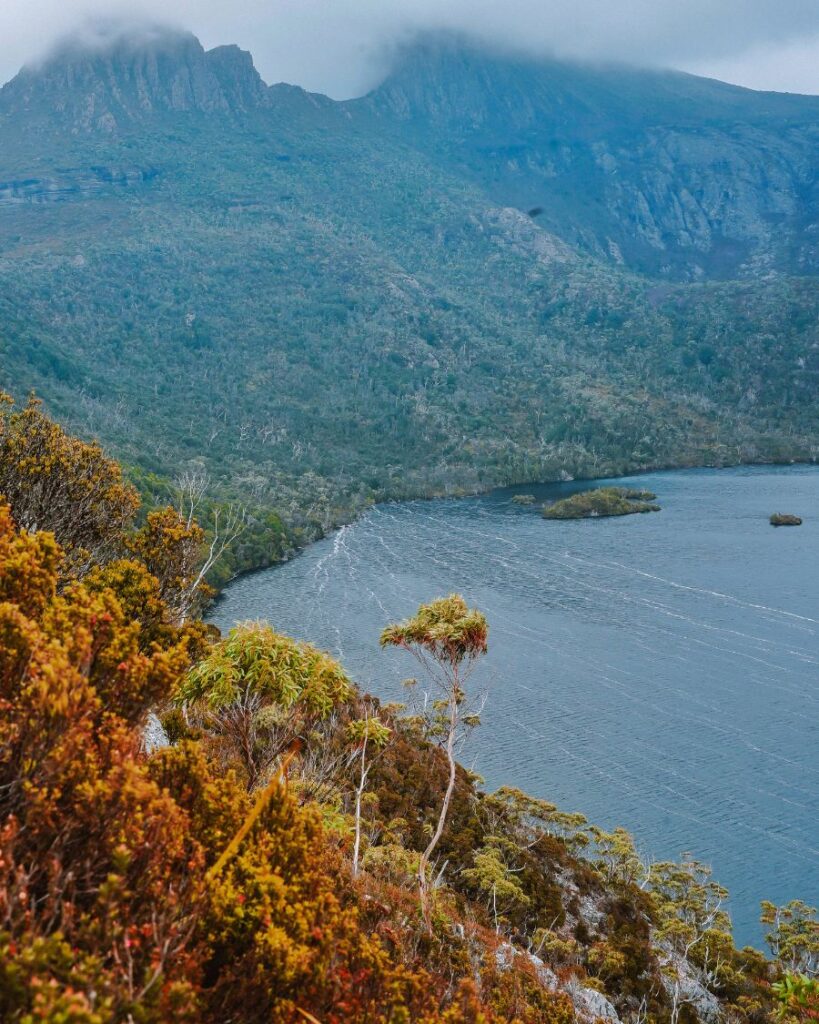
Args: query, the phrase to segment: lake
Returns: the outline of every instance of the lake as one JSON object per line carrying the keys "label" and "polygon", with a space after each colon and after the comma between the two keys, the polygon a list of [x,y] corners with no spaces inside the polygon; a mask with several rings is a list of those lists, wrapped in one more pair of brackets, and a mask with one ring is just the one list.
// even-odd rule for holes
{"label": "lake", "polygon": [[[489,788],[513,784],[607,828],[622,824],[635,835],[639,848],[655,858],[675,858],[687,850],[713,867],[715,877],[729,888],[737,941],[760,945],[759,900],[819,899],[819,470],[815,467],[751,467],[654,473],[616,482],[656,490],[663,512],[597,520],[545,521],[539,514],[541,502],[589,488],[589,482],[520,487],[471,498],[382,505],[280,567],[243,577],[228,587],[211,617],[224,630],[243,619],[266,619],[283,632],[314,642],[337,655],[362,687],[385,699],[403,699],[402,679],[415,673],[415,662],[402,652],[380,650],[376,641],[385,623],[411,614],[420,602],[457,590],[485,612],[490,624],[490,651],[476,684],[488,692],[482,722],[460,759],[482,774]],[[772,528],[767,519],[775,511],[799,514],[805,521],[799,528]],[[538,504],[522,508],[510,499],[519,491],[535,494]]]}

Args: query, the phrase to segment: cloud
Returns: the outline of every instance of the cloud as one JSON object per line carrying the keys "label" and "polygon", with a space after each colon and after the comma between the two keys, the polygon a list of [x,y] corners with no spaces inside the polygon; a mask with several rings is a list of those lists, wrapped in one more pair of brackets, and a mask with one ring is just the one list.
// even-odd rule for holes
{"label": "cloud", "polygon": [[661,66],[679,67],[757,87],[819,92],[819,3],[815,0],[504,0],[300,0],[176,0],[172,6],[163,0],[1,0],[0,5],[0,79],[6,79],[88,18],[100,17],[167,20],[170,7],[174,23],[194,31],[207,47],[233,41],[251,51],[266,81],[288,81],[341,98],[361,94],[383,74],[390,46],[424,29],[456,29],[531,52],[570,57],[611,59]]}
{"label": "cloud", "polygon": [[819,94],[819,32],[772,49],[764,45],[757,45],[745,52],[709,61],[696,60],[686,63],[683,69],[696,74],[705,75],[756,89]]}

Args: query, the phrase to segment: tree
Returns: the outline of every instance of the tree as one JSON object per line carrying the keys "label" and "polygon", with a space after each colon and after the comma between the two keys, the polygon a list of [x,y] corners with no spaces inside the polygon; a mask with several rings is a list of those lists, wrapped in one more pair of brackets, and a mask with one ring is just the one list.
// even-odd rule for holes
{"label": "tree", "polygon": [[[41,1021],[51,1024],[212,1024],[229,1020],[252,1024],[290,1024],[299,1019],[345,1022],[416,1020],[425,1024],[448,1024],[457,1018],[443,1008],[449,980],[387,946],[378,927],[386,910],[367,902],[347,883],[339,844],[328,841],[318,808],[299,806],[283,785],[253,799],[235,765],[214,762],[202,740],[184,739],[147,759],[141,745],[141,729],[147,710],[170,693],[188,668],[187,640],[161,629],[146,646],[144,624],[134,618],[148,573],[138,563],[111,563],[109,575],[59,586],[63,553],[51,533],[17,531],[7,506],[0,503],[0,1020],[13,1024]],[[307,680],[320,707],[328,678]],[[290,651],[294,663],[309,654]]]}
{"label": "tree", "polygon": [[268,624],[248,622],[235,627],[226,638],[213,645],[207,656],[192,669],[178,690],[175,700],[219,742],[227,759],[238,758],[245,769],[248,789],[254,789],[281,753],[297,739],[306,735],[314,724],[324,719],[338,706],[352,700],[355,689],[339,664],[328,655],[309,644],[296,641],[275,632]]}
{"label": "tree", "polygon": [[762,906],[761,922],[771,928],[765,937],[773,956],[785,971],[813,978],[819,977],[819,922],[816,909],[799,900],[794,900],[783,906],[778,906],[768,901],[763,901]]}
{"label": "tree", "polygon": [[239,535],[244,527],[244,516],[230,510],[221,521],[219,509],[214,510],[210,542],[206,544],[205,533],[191,516],[183,516],[173,507],[148,513],[146,524],[126,541],[127,547],[132,556],[142,561],[159,582],[161,596],[170,617],[176,624],[181,625],[193,615],[201,612],[207,600],[214,592],[205,582],[206,575],[226,549]]}
{"label": "tree", "polygon": [[582,814],[561,811],[552,803],[529,795],[514,787],[504,786],[484,799],[484,808],[490,818],[490,830],[500,820],[517,835],[521,844],[528,849],[536,847],[545,835],[557,838],[571,851],[580,852],[589,844],[589,838],[586,819]]}
{"label": "tree", "polygon": [[[209,589],[204,582],[211,570],[244,532],[249,524],[246,509],[236,505],[221,506],[204,500],[210,485],[210,477],[200,468],[185,471],[175,482],[177,497],[177,512],[180,522],[177,528],[190,554],[186,561],[187,571],[183,587],[177,587],[178,615],[182,621],[194,611],[201,594],[208,596]],[[204,523],[206,529],[199,528]]]}
{"label": "tree", "polygon": [[684,988],[684,973],[692,967],[698,970],[711,987],[719,986],[724,971],[729,968],[724,955],[733,948],[730,932],[730,920],[724,906],[728,892],[711,878],[711,869],[685,854],[682,863],[664,862],[652,865],[652,890],[654,900],[657,938],[669,951],[664,967],[671,1004],[671,1024],[677,1024],[681,1009],[687,1000]]}
{"label": "tree", "polygon": [[362,801],[368,775],[373,763],[372,753],[367,761],[368,748],[373,751],[383,750],[389,740],[391,729],[381,721],[377,715],[371,713],[372,709],[367,705],[365,717],[351,722],[348,727],[348,738],[353,744],[357,754],[356,760],[359,766],[354,815],[355,827],[352,873],[353,878],[357,878],[359,870]]}
{"label": "tree", "polygon": [[595,842],[597,865],[608,883],[617,882],[626,885],[636,885],[644,889],[650,880],[652,867],[651,863],[639,855],[634,844],[633,837],[623,827],[617,827],[610,833],[598,827],[594,826],[589,830]]}
{"label": "tree", "polygon": [[5,499],[17,526],[30,532],[52,531],[64,554],[59,567],[60,586],[70,579],[80,579],[117,560],[139,561],[157,578],[166,621],[178,626],[200,611],[211,592],[204,578],[245,528],[246,516],[241,509],[212,507],[207,536],[193,518],[208,480],[191,473],[180,480],[180,509],[151,510],[142,529],[134,530],[134,522],[140,503],[136,489],[124,482],[121,467],[105,455],[99,445],[84,442],[69,435],[43,413],[40,402],[33,397],[22,410],[16,410],[11,399],[0,392],[0,495]]}
{"label": "tree", "polygon": [[531,900],[519,883],[516,877],[517,868],[510,866],[508,860],[513,860],[519,852],[516,844],[501,836],[489,836],[483,846],[475,852],[473,866],[462,870],[461,874],[464,880],[486,898],[493,915],[496,931],[499,932],[504,913],[508,910],[517,907],[525,907]]}
{"label": "tree", "polygon": [[106,457],[98,444],[89,444],[68,435],[42,412],[41,403],[33,397],[22,410],[16,410],[10,397],[0,393],[0,493],[8,504],[17,526],[30,532],[51,530],[63,550],[64,560],[60,567],[61,576],[82,577],[92,566],[123,553],[123,536],[131,527],[139,505],[139,498],[134,488],[124,483],[119,465]]}
{"label": "tree", "polygon": [[462,596],[453,594],[420,606],[415,616],[403,622],[389,625],[381,632],[380,643],[382,647],[395,646],[410,652],[421,664],[434,692],[433,708],[440,716],[440,727],[449,769],[448,781],[435,829],[419,861],[418,880],[422,914],[428,931],[432,931],[428,876],[430,859],[443,834],[456,780],[456,748],[465,731],[477,723],[477,719],[467,711],[465,685],[477,661],[487,651],[488,627],[485,617],[480,611],[468,607]]}

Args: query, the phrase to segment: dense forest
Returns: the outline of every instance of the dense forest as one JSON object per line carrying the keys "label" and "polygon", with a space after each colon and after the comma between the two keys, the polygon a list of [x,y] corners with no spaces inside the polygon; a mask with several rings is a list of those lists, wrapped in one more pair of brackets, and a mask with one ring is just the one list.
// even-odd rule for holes
{"label": "dense forest", "polygon": [[258,622],[243,623],[225,637],[197,618],[208,593],[201,574],[210,549],[192,515],[190,488],[176,506],[140,514],[138,494],[98,446],[70,437],[33,403],[20,410],[4,399],[0,429],[0,1019],[11,1024],[156,1024],[160,1022],[374,1024],[569,1024],[573,1021],[643,1024],[802,1024],[819,1018],[819,928],[815,910],[802,903],[761,907],[771,955],[733,945],[724,890],[690,853],[674,864],[644,860],[625,830],[603,831],[579,816],[507,787],[490,794],[455,758],[463,733],[481,728],[469,675],[491,642],[491,624],[457,595],[432,600],[404,623],[383,623],[384,658],[415,654],[419,675],[405,705],[385,706],[359,690],[337,661]]}

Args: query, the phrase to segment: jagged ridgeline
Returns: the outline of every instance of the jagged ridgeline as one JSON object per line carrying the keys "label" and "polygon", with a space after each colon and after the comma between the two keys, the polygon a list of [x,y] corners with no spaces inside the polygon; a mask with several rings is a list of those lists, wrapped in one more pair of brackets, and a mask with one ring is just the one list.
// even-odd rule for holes
{"label": "jagged ridgeline", "polygon": [[387,625],[381,637],[385,659],[413,649],[437,672],[419,675],[418,686],[437,695],[414,709],[382,705],[361,693],[336,660],[261,623],[243,623],[225,638],[196,619],[200,530],[186,515],[169,508],[137,524],[137,495],[99,448],[69,438],[34,406],[16,414],[4,402],[0,422],[0,792],[0,1017],[5,1024],[180,1024],[411,1024],[768,1024],[774,1013],[785,1024],[807,1024],[816,1018],[819,944],[815,911],[801,903],[762,907],[774,959],[732,944],[726,893],[689,854],[678,864],[643,861],[627,832],[596,829],[582,818],[508,787],[490,795],[453,757],[452,733],[481,727],[469,705],[474,690],[467,670],[491,642],[491,623],[456,594],[429,603],[407,622]]}
{"label": "jagged ridgeline", "polygon": [[158,30],[111,40],[106,46],[67,45],[0,90],[0,385],[20,396],[35,387],[55,415],[85,436],[102,437],[125,462],[146,495],[161,495],[165,481],[194,470],[211,479],[209,500],[249,508],[256,538],[234,557],[233,569],[258,564],[355,513],[373,499],[472,490],[498,483],[616,474],[648,467],[815,458],[819,376],[816,163],[819,99],[752,92],[681,74],[593,68],[499,56],[458,40],[424,39],[401,56],[386,81],[365,98],[343,103],[260,80],[249,55],[232,46],[205,52],[193,36]]}

